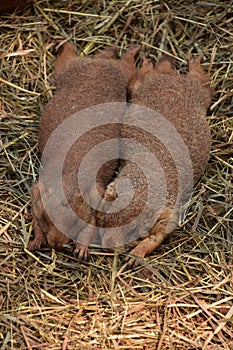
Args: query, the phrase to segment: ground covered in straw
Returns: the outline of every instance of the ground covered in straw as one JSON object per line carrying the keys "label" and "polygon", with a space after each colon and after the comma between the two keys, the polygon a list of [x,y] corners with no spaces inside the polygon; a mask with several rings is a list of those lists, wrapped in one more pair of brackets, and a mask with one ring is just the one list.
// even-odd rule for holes
{"label": "ground covered in straw", "polygon": [[[114,349],[233,349],[233,292],[232,183],[233,121],[231,108],[233,100],[232,31],[233,24],[232,1],[135,1],[95,1],[87,0],[51,1],[37,0],[32,8],[27,8],[25,12],[1,16],[0,57],[1,109],[0,208],[0,335],[1,349]],[[116,43],[122,54],[130,43],[140,44],[142,48],[136,63],[141,64],[143,54],[152,59],[157,59],[161,53],[168,52],[177,58],[177,69],[183,73],[186,69],[186,59],[189,54],[204,54],[203,66],[210,74],[214,86],[217,92],[208,114],[213,140],[211,156],[206,172],[195,189],[193,199],[185,221],[153,255],[147,258],[136,269],[124,271],[122,267],[121,256],[92,254],[89,263],[79,264],[68,251],[58,252],[47,249],[31,254],[24,248],[31,233],[31,222],[25,220],[25,213],[30,212],[30,187],[37,177],[39,163],[37,147],[38,124],[45,105],[53,93],[54,41],[70,39],[76,44],[78,54],[90,55]]]}

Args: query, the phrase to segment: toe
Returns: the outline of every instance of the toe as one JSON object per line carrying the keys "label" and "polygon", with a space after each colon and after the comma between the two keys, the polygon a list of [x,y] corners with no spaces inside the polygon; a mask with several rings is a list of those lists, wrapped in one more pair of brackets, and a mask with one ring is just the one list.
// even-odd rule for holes
{"label": "toe", "polygon": [[87,261],[89,257],[89,251],[88,246],[87,246],[77,243],[73,253],[76,258],[80,261]]}
{"label": "toe", "polygon": [[125,268],[128,270],[135,268],[141,265],[142,259],[140,257],[136,256],[135,257],[131,255],[129,255],[124,259],[125,261]]}
{"label": "toe", "polygon": [[41,239],[43,238],[34,238],[33,240],[28,243],[27,249],[30,251],[34,251],[39,250],[42,246],[46,246],[47,243],[45,238]]}

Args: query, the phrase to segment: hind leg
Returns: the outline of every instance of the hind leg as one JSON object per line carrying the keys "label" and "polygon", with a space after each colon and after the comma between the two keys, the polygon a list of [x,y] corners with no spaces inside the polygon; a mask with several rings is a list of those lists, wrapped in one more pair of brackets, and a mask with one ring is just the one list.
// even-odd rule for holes
{"label": "hind leg", "polygon": [[[177,221],[175,218],[171,219],[174,215],[171,208],[166,208],[162,213],[160,216],[158,221],[152,229],[150,235],[139,243],[130,253],[130,255],[133,255],[137,257],[143,258],[153,252],[156,248],[160,246],[163,241],[168,235],[176,226],[177,225]],[[135,263],[135,259],[129,257],[126,261],[129,266],[134,264]],[[172,225],[172,228],[167,226],[169,225],[168,224]]]}
{"label": "hind leg", "polygon": [[32,220],[34,239],[30,241],[27,248],[32,251],[40,249],[40,247],[45,245],[47,244],[46,235],[45,235],[47,228],[47,224],[45,218],[45,213],[41,200],[40,192],[39,187],[39,182],[38,182],[33,185],[31,193],[31,200],[33,215],[33,222]]}
{"label": "hind leg", "polygon": [[[71,222],[68,218],[66,222],[67,230],[71,239],[75,242],[74,256],[76,256],[78,260],[83,261],[87,260],[89,256],[89,250],[88,246],[93,243],[96,239],[97,230],[96,225],[96,221],[94,213],[92,209],[85,201],[81,193],[75,189],[71,199],[70,198],[69,204],[76,215],[75,220]],[[89,199],[94,205],[98,205],[98,199],[92,197],[92,190]],[[63,235],[63,239],[66,239],[67,237]]]}
{"label": "hind leg", "polygon": [[45,234],[40,225],[37,219],[33,219],[32,223],[33,227],[33,231],[34,237],[28,244],[27,248],[29,251],[33,251],[38,250],[43,246],[47,246],[47,242]]}
{"label": "hind leg", "polygon": [[85,226],[81,232],[79,232],[76,242],[76,245],[73,253],[74,253],[75,258],[76,256],[79,261],[84,261],[88,260],[89,256],[89,245],[94,242],[97,237],[97,230],[95,217],[93,216],[90,220],[90,222]]}
{"label": "hind leg", "polygon": [[71,62],[77,58],[75,53],[75,49],[73,45],[69,42],[66,42],[58,48],[57,56],[54,68],[54,74],[55,80],[57,80],[60,74],[65,71],[70,62]]}
{"label": "hind leg", "polygon": [[54,225],[50,225],[46,236],[48,244],[51,248],[58,249],[62,249],[63,245],[71,242],[71,239],[70,239],[60,232]]}

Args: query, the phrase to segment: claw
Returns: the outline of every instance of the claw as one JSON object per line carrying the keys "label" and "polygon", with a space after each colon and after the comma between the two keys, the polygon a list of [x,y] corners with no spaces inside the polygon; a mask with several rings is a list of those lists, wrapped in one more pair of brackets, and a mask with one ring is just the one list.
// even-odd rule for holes
{"label": "claw", "polygon": [[42,247],[47,245],[47,242],[45,237],[35,237],[33,240],[28,243],[27,249],[30,251],[34,251],[38,250]]}
{"label": "claw", "polygon": [[86,261],[88,260],[90,255],[89,252],[88,246],[87,246],[77,243],[75,248],[73,252],[73,255],[80,261]]}
{"label": "claw", "polygon": [[135,255],[135,257],[132,256],[130,252],[130,255],[128,256],[124,259],[125,261],[125,267],[127,270],[135,268],[141,265],[142,261],[142,258],[138,256]]}

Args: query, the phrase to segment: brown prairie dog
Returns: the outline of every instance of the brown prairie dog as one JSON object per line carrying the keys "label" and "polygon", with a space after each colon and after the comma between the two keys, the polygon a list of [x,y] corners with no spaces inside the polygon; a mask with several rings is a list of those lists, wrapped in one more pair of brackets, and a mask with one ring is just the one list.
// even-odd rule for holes
{"label": "brown prairie dog", "polygon": [[[134,56],[139,48],[129,49],[121,60],[115,60],[115,49],[106,50],[92,58],[86,57],[76,57],[74,47],[69,43],[65,43],[60,50],[55,65],[55,74],[56,92],[47,105],[41,119],[39,137],[39,147],[41,154],[44,150],[47,142],[56,129],[73,114],[95,105],[111,102],[126,102],[126,87],[130,78],[135,71]],[[88,254],[87,245],[95,239],[96,232],[95,219],[92,208],[86,204],[79,191],[79,186],[77,180],[77,175],[80,163],[91,148],[104,140],[114,138],[119,139],[119,126],[108,125],[93,129],[74,143],[67,154],[63,166],[62,173],[63,189],[69,204],[76,215],[82,217],[84,224],[71,220],[65,213],[66,204],[61,201],[57,207],[57,217],[63,221],[68,235],[71,229],[75,227],[75,235],[71,238],[77,242],[83,237],[86,244],[76,244],[75,253],[81,258],[86,258]],[[50,153],[43,154],[43,170],[40,177],[40,181],[33,186],[31,198],[33,213],[34,240],[29,243],[29,249],[34,250],[47,243],[53,248],[61,248],[63,244],[70,241],[66,236],[55,227],[44,207],[40,197],[48,198],[52,195],[56,195],[56,186],[51,178],[50,186],[46,187],[43,182],[49,169],[59,161],[59,153],[57,149],[69,140],[69,128],[68,134],[64,134],[51,149]],[[115,160],[107,163],[99,172],[97,176],[97,186],[100,194],[104,193],[106,187],[113,176],[119,161]],[[86,191],[91,192],[93,184],[86,173]],[[120,117],[120,111],[114,110],[116,118]],[[93,231],[89,225],[85,229],[85,222],[93,225]],[[119,144],[116,144],[116,154],[119,154]],[[63,207],[63,214],[59,214],[59,209]],[[73,126],[78,129],[80,125]]]}
{"label": "brown prairie dog", "polygon": [[[201,57],[189,59],[189,74],[183,75],[176,73],[168,57],[163,57],[154,68],[146,59],[141,69],[132,77],[129,87],[132,103],[147,107],[159,113],[176,131],[186,146],[188,152],[185,157],[190,158],[191,163],[189,169],[182,169],[182,157],[180,157],[179,164],[175,163],[171,153],[161,141],[155,138],[143,129],[137,130],[124,124],[121,129],[121,137],[136,141],[145,147],[157,157],[162,168],[166,182],[166,194],[163,205],[159,206],[163,194],[161,188],[160,170],[156,168],[152,171],[158,171],[158,181],[154,180],[151,186],[150,208],[146,212],[146,217],[142,222],[140,213],[146,202],[148,189],[145,176],[135,163],[129,162],[122,168],[117,177],[109,186],[105,194],[105,200],[113,200],[118,197],[116,188],[123,179],[130,178],[134,188],[134,193],[130,205],[117,214],[109,214],[105,216],[105,227],[118,227],[113,234],[110,229],[103,238],[103,246],[113,246],[118,244],[118,239],[121,243],[125,240],[127,244],[131,235],[133,240],[134,235],[144,239],[130,252],[136,256],[143,257],[151,252],[160,245],[166,236],[178,225],[179,207],[186,199],[182,197],[185,190],[185,184],[189,185],[189,176],[185,173],[191,171],[193,184],[199,179],[205,168],[209,157],[211,142],[210,130],[206,120],[206,113],[211,101],[213,91],[210,85],[210,80],[204,73],[200,64]],[[129,158],[141,151],[140,146],[121,143],[120,151],[121,157]],[[126,114],[125,123],[132,124],[134,120],[140,117],[132,106]],[[132,232],[125,233],[122,225],[132,221]],[[177,164],[182,174],[184,184],[180,191],[179,177],[177,173]],[[147,123],[149,131],[155,132],[151,116]],[[172,145],[175,133],[167,133],[167,138]],[[147,217],[152,224],[148,228]],[[176,142],[174,138],[174,147]]]}

